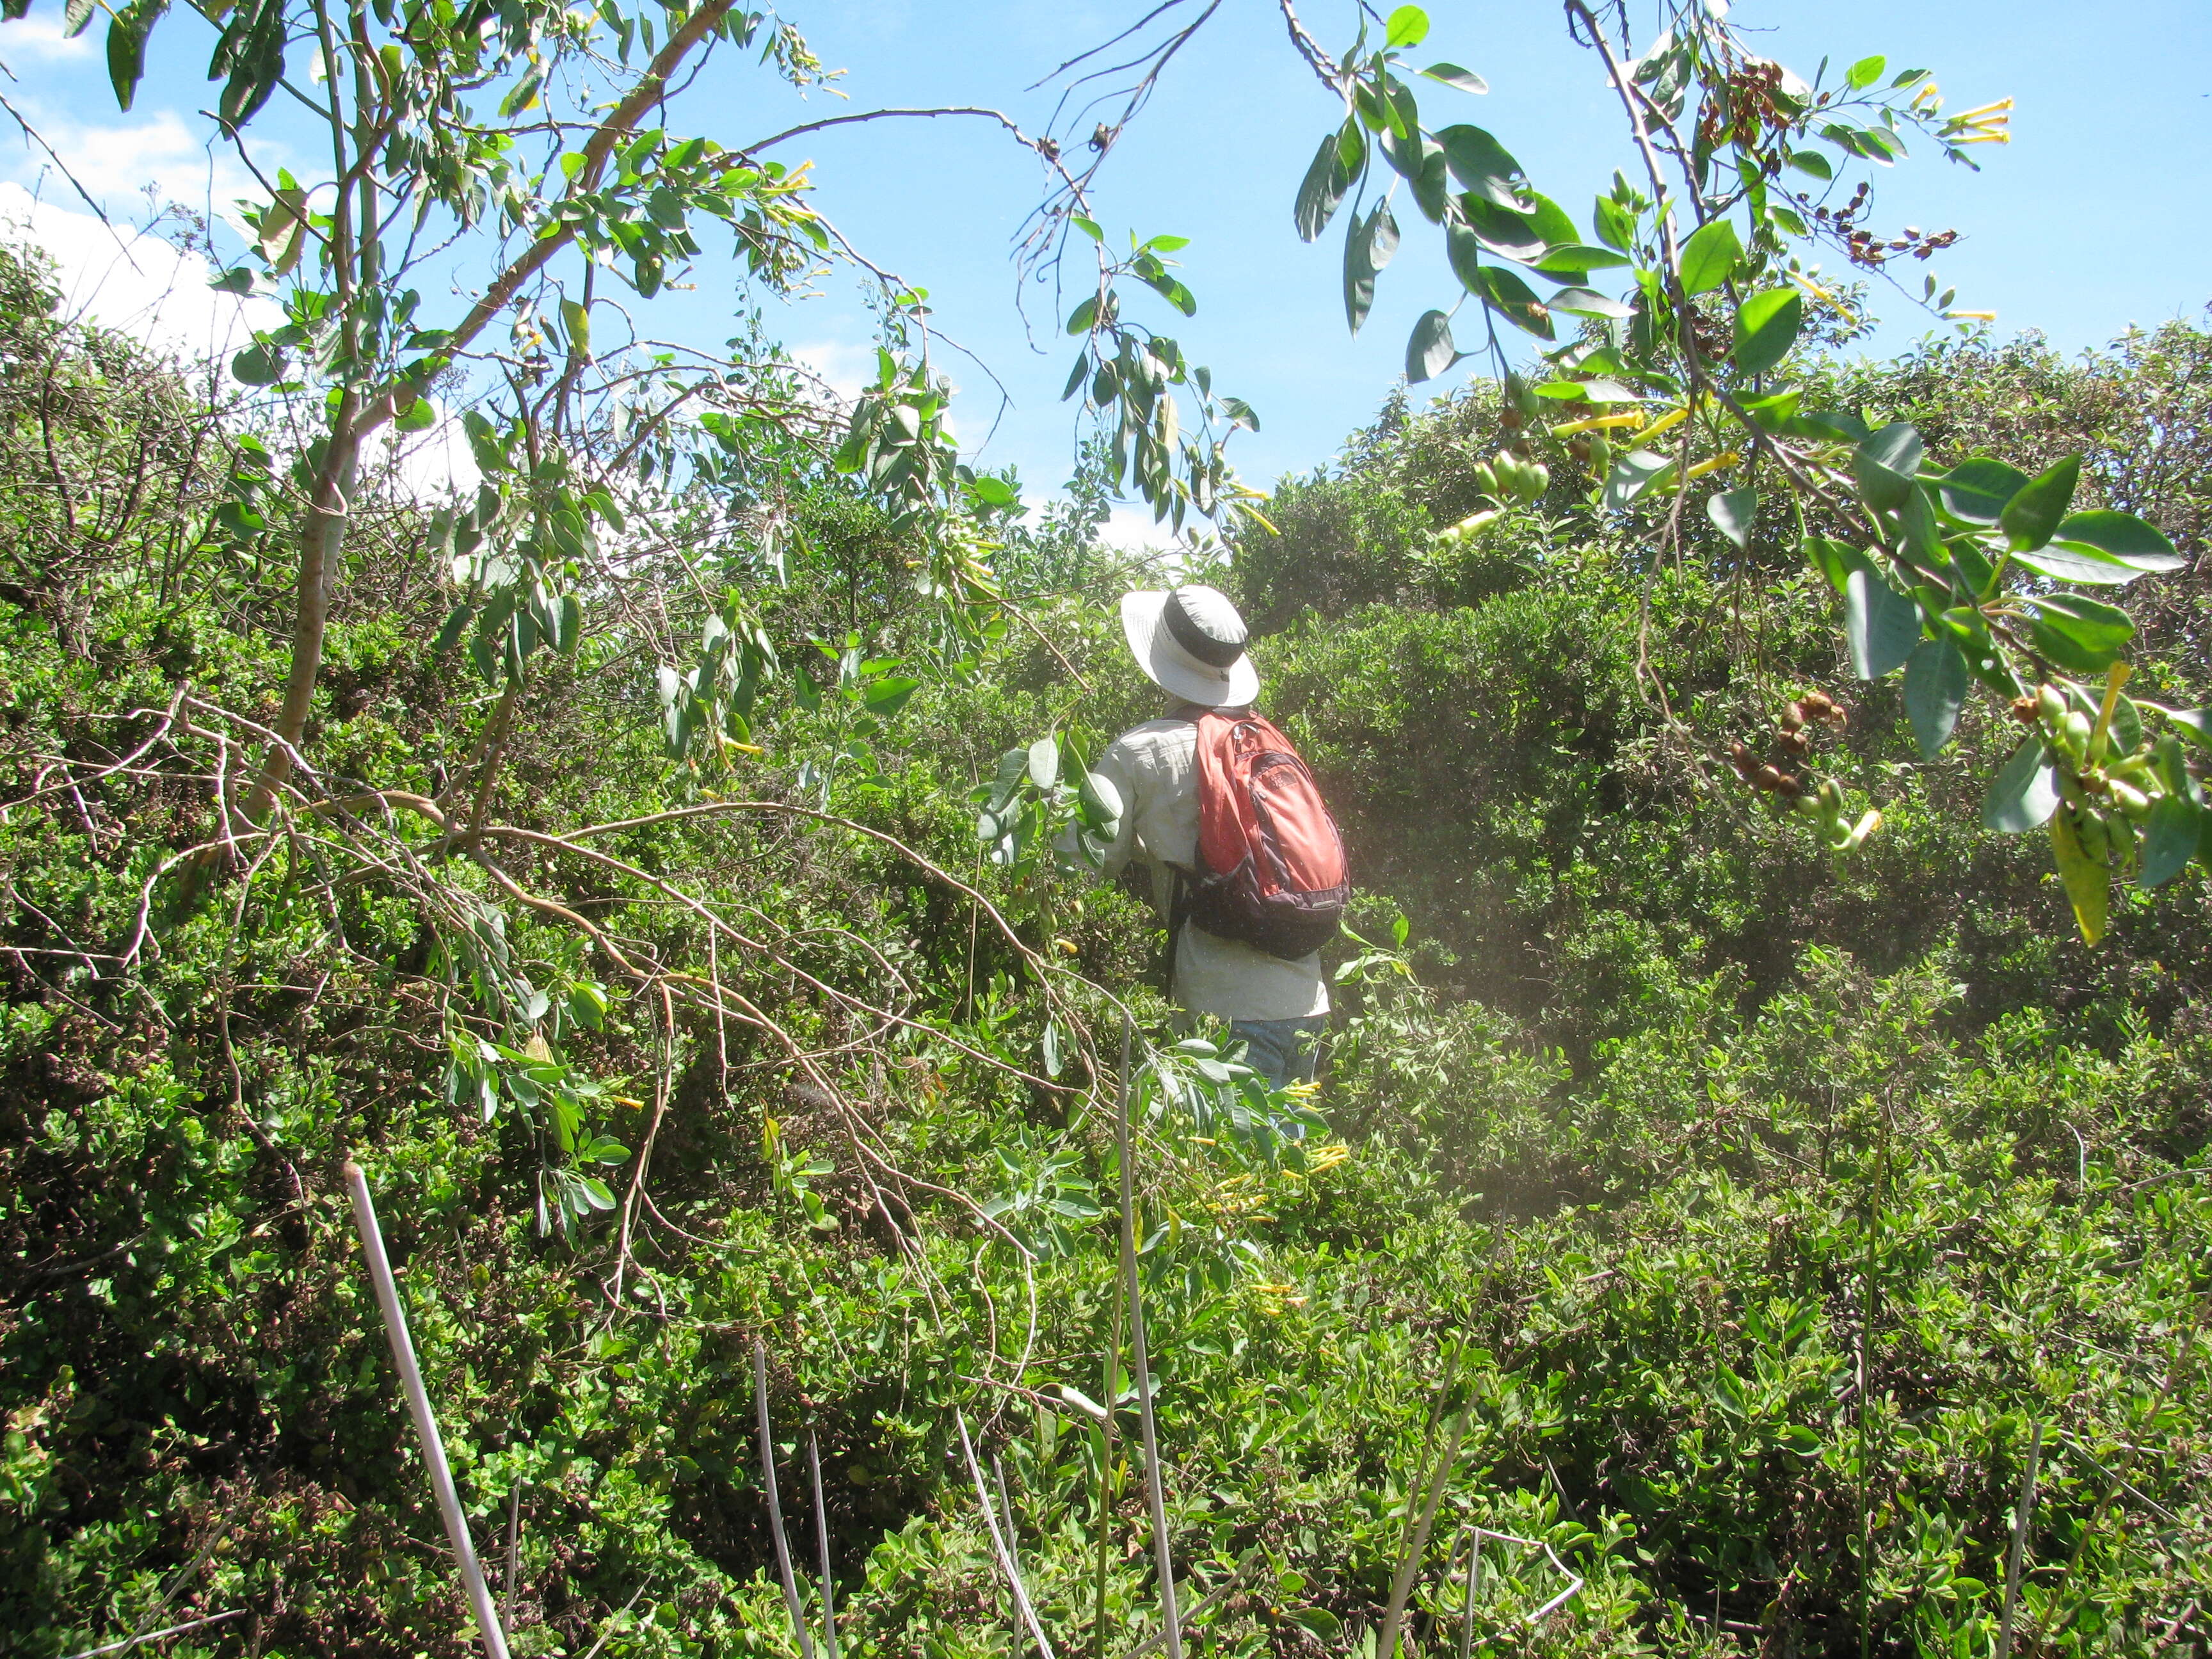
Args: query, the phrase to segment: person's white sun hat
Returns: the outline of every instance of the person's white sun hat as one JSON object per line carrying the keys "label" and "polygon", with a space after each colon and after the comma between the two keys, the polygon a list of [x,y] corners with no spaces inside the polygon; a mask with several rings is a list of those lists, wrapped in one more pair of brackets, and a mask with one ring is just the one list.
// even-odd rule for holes
{"label": "person's white sun hat", "polygon": [[1192,704],[1212,708],[1237,707],[1252,703],[1260,688],[1259,675],[1246,652],[1247,629],[1234,605],[1214,587],[1188,585],[1166,591],[1134,592],[1122,597],[1121,607],[1124,635],[1139,667],[1161,688]]}

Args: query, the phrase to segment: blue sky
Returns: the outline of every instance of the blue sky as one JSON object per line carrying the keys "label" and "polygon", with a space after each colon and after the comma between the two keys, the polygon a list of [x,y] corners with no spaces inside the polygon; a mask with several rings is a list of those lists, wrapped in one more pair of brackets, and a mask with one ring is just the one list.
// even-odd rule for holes
{"label": "blue sky", "polygon": [[[1996,311],[2002,333],[2034,327],[2068,349],[2100,343],[2128,326],[2196,314],[2212,295],[2212,245],[2200,204],[2212,158],[2212,6],[2171,0],[2096,9],[2037,0],[1864,0],[1849,8],[1799,0],[1741,0],[1734,16],[1799,73],[1872,53],[1935,71],[1953,108],[2016,97],[2014,143],[1981,148],[1982,173],[1919,157],[1876,179],[1880,222],[1960,230],[1961,241],[1931,264],[1966,307]],[[1263,429],[1233,447],[1244,475],[1258,483],[1323,463],[1389,392],[1413,318],[1451,294],[1437,245],[1413,227],[1360,337],[1346,334],[1334,235],[1307,247],[1291,232],[1288,204],[1333,104],[1287,48],[1278,12],[1267,0],[1224,0],[1218,15],[1170,71],[1151,107],[1115,149],[1099,204],[1108,231],[1188,235],[1182,274],[1200,301],[1194,319],[1159,315],[1222,386],[1256,405]],[[1037,351],[1017,315],[1008,238],[1042,187],[1037,162],[983,121],[906,121],[848,127],[796,142],[781,153],[816,161],[819,205],[870,257],[930,289],[939,326],[987,362],[1013,397],[981,459],[1018,465],[1032,499],[1065,477],[1075,428],[1058,395],[1072,357],[1050,295],[1034,296]],[[817,92],[805,103],[726,52],[670,123],[737,145],[817,116],[899,104],[988,104],[1041,131],[1054,93],[1024,90],[1066,56],[1101,41],[1146,9],[1139,4],[854,0],[791,13],[825,62],[845,70],[842,100]],[[95,41],[60,42],[56,0],[40,0],[32,23],[0,27],[0,56],[18,78],[7,90],[99,191],[126,210],[143,181],[198,203],[207,198],[205,37],[195,19],[174,16],[155,38],[149,81],[130,117],[116,112]],[[1425,88],[1431,123],[1470,118],[1499,134],[1543,189],[1578,214],[1629,154],[1593,61],[1566,43],[1556,6],[1439,3],[1423,52],[1474,68],[1493,88],[1484,98]],[[836,376],[856,376],[871,340],[871,320],[854,287],[833,276],[816,299],[769,308],[769,330]],[[728,269],[710,260],[691,293],[671,297],[658,331],[717,341],[738,297]],[[1000,411],[988,377],[974,362],[952,358],[963,441],[980,446]],[[1349,3],[1310,0],[1304,17],[1325,45],[1340,48],[1352,27]],[[1892,295],[1878,349],[1902,349],[1929,325]],[[37,160],[9,137],[0,175],[33,185]],[[234,164],[211,166],[217,201],[236,186]],[[68,188],[48,179],[44,196],[68,206]]]}

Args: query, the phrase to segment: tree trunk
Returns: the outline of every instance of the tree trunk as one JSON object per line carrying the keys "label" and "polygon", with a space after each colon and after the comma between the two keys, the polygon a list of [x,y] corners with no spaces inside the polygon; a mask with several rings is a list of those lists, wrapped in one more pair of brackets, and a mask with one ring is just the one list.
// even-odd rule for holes
{"label": "tree trunk", "polygon": [[341,397],[301,530],[291,659],[282,705],[261,770],[245,807],[246,816],[256,824],[264,820],[290,773],[310,714],[321,660],[331,602],[336,588],[360,446],[357,396],[349,390]]}

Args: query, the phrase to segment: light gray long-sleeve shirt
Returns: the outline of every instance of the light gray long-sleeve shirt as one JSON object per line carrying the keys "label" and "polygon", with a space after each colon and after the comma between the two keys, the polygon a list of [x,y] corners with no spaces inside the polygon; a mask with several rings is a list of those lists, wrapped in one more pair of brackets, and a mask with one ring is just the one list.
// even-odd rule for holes
{"label": "light gray long-sleeve shirt", "polygon": [[[1124,807],[1117,835],[1102,860],[1104,876],[1116,876],[1134,857],[1149,868],[1154,903],[1167,921],[1175,870],[1196,871],[1199,815],[1196,726],[1188,719],[1162,718],[1131,728],[1108,746],[1095,768],[1119,790]],[[1231,1019],[1263,1020],[1297,1018],[1326,1013],[1330,1003],[1317,952],[1293,962],[1240,942],[1221,939],[1187,921],[1176,945],[1173,996],[1186,1009]]]}

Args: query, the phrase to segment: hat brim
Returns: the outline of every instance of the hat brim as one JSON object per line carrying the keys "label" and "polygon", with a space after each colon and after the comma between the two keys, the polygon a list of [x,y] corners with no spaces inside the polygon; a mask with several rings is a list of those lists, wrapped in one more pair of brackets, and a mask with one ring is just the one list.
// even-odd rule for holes
{"label": "hat brim", "polygon": [[1175,641],[1163,617],[1170,593],[1165,591],[1127,592],[1120,602],[1124,635],[1134,659],[1146,675],[1167,691],[1193,704],[1211,708],[1242,707],[1255,701],[1261,680],[1248,653],[1225,669],[1216,669],[1194,659]]}

